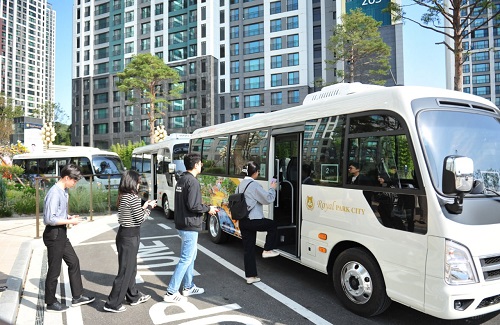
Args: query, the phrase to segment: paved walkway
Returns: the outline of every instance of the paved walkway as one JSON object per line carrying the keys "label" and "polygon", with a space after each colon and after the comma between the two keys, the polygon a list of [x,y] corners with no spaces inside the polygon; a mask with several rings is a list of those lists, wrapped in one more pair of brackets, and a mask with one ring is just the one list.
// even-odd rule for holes
{"label": "paved walkway", "polygon": [[[39,233],[37,235],[37,222],[36,217],[32,216],[21,217],[0,218],[0,288],[7,287],[6,289],[0,292],[0,325],[7,324],[15,324],[18,314],[20,301],[24,288],[26,278],[32,255],[33,250],[45,247],[41,238],[45,227],[40,219]],[[85,239],[93,234],[110,229],[117,219],[115,214],[110,216],[94,216],[92,221],[83,222],[76,227],[81,230],[86,227],[85,231],[79,231],[79,235],[75,234],[71,236],[72,230],[68,231],[68,236],[78,241]]]}

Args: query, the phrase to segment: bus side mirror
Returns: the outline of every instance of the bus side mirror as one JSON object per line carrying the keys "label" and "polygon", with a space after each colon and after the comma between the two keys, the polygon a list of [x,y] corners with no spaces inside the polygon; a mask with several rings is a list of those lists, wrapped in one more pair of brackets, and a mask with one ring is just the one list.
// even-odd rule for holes
{"label": "bus side mirror", "polygon": [[444,194],[455,194],[456,196],[453,204],[446,204],[446,208],[450,213],[459,214],[462,212],[462,204],[464,195],[472,190],[474,181],[473,176],[474,170],[473,161],[471,158],[460,156],[446,156],[443,165],[443,182],[442,189]]}
{"label": "bus side mirror", "polygon": [[169,174],[174,174],[176,170],[176,164],[172,163],[168,164],[168,170]]}

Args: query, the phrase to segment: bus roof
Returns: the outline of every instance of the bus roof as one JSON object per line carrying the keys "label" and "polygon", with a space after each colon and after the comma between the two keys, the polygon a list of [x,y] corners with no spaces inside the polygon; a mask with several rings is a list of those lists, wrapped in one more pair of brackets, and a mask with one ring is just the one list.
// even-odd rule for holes
{"label": "bus roof", "polygon": [[490,101],[478,96],[445,89],[413,86],[402,86],[388,87],[354,83],[352,84],[338,84],[325,87],[320,91],[307,95],[302,105],[268,113],[258,114],[251,117],[198,129],[193,132],[192,138],[198,138],[223,134],[237,133],[241,131],[254,130],[271,126],[284,126],[294,123],[335,115],[374,110],[386,109],[395,110],[403,115],[410,113],[407,105],[394,105],[403,102],[410,103],[413,99],[422,98],[436,98],[441,102],[445,101],[448,105],[452,105],[453,100],[458,101],[460,106],[464,107],[464,102],[473,103],[489,110],[498,113],[498,109]]}
{"label": "bus roof", "polygon": [[54,145],[46,149],[42,152],[30,153],[19,154],[14,156],[13,159],[28,159],[51,158],[66,158],[71,156],[76,157],[83,157],[97,155],[118,156],[118,154],[114,152],[107,151],[97,148],[93,147],[77,146],[58,146]]}
{"label": "bus roof", "polygon": [[191,138],[191,134],[173,133],[168,136],[162,141],[156,143],[143,146],[135,148],[132,153],[133,154],[153,153],[158,152],[158,150],[166,147],[180,143],[188,143]]}

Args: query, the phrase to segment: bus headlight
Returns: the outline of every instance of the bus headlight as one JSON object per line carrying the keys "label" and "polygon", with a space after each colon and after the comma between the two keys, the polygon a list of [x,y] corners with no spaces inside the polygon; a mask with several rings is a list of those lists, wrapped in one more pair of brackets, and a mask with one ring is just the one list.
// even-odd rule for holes
{"label": "bus headlight", "polygon": [[478,278],[471,255],[466,247],[450,240],[446,240],[445,253],[445,283],[452,285],[458,285],[476,283],[478,282]]}

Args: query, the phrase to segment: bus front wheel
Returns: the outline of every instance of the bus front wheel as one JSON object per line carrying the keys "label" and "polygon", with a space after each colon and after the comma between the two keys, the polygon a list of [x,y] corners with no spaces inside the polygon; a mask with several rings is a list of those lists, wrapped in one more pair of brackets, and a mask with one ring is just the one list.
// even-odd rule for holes
{"label": "bus front wheel", "polygon": [[361,248],[351,248],[341,253],[336,260],[333,267],[333,279],[335,292],[345,307],[351,311],[363,317],[370,317],[383,313],[389,306],[391,301],[386,292],[385,282],[381,271],[376,261],[369,252]]}
{"label": "bus front wheel", "polygon": [[222,231],[221,227],[220,220],[217,214],[213,215],[209,215],[209,222],[208,227],[209,227],[208,231],[211,241],[217,244],[227,241],[228,237],[228,235]]}
{"label": "bus front wheel", "polygon": [[162,201],[162,205],[165,216],[168,219],[172,219],[173,217],[173,212],[170,208],[168,198],[165,196],[164,196]]}

